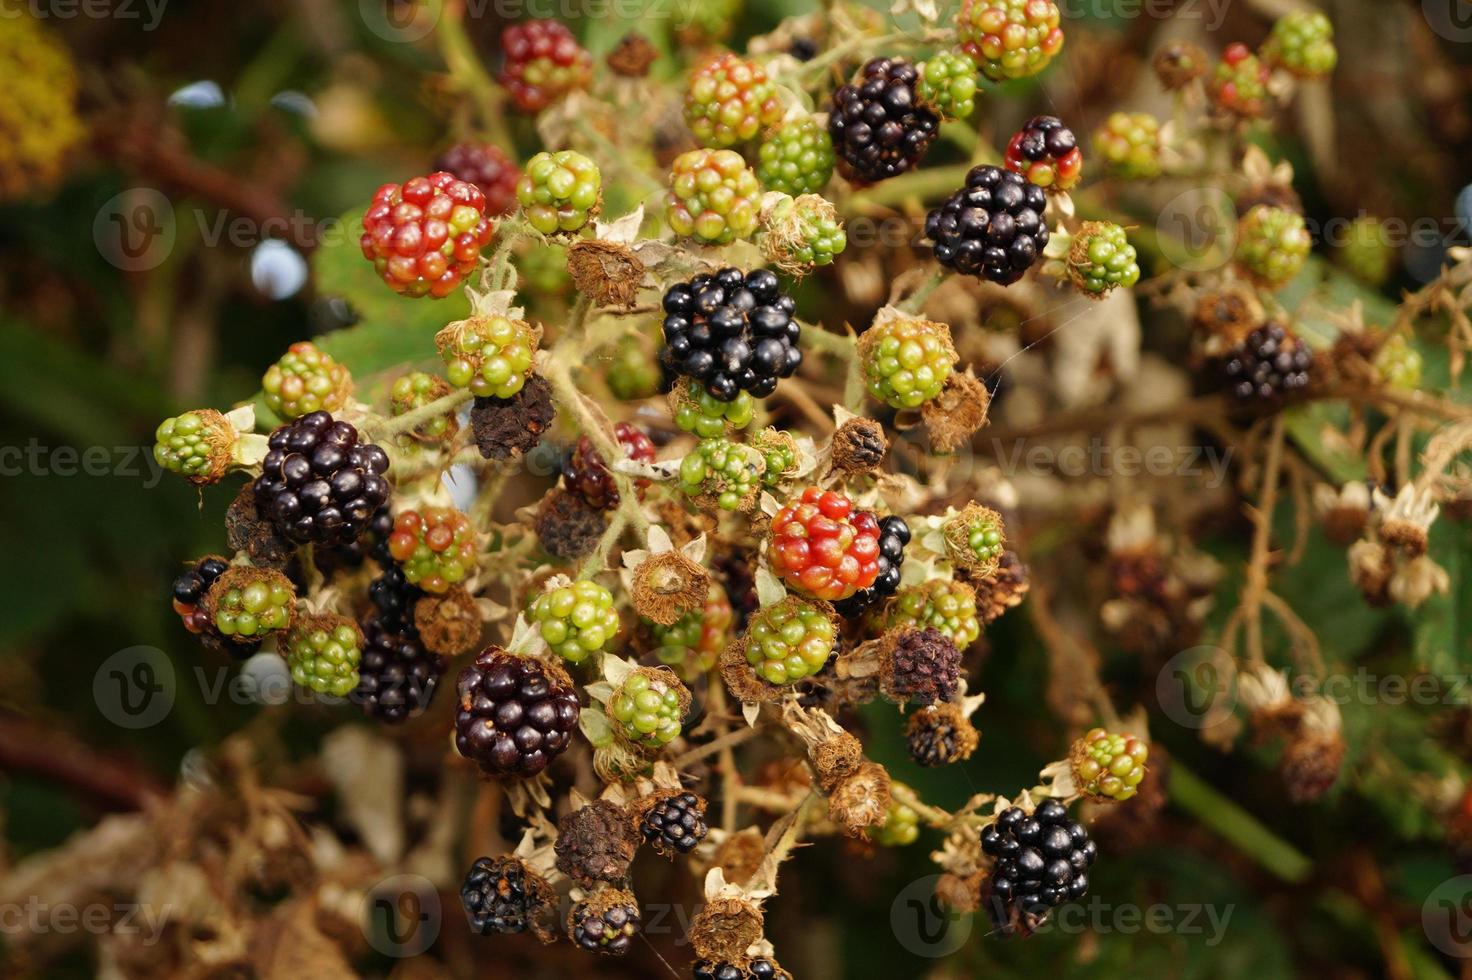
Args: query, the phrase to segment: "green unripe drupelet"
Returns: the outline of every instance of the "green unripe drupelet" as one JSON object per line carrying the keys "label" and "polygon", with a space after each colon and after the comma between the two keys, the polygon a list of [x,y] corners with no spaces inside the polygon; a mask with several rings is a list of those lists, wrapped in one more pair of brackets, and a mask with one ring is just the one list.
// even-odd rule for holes
{"label": "green unripe drupelet", "polygon": [[541,637],[557,655],[572,664],[583,663],[592,653],[604,648],[618,633],[620,622],[611,592],[594,582],[583,580],[547,591],[533,600],[529,610],[532,620],[538,624]]}
{"label": "green unripe drupelet", "polygon": [[155,435],[154,459],[165,469],[185,477],[195,484],[215,483],[229,466],[238,437],[235,429],[221,413],[211,409],[199,409],[167,419],[157,427]]}
{"label": "green unripe drupelet", "polygon": [[364,640],[361,632],[355,623],[343,616],[324,615],[304,619],[289,631],[285,641],[285,657],[294,682],[298,685],[320,693],[343,697],[353,692],[359,683],[359,668]]}
{"label": "green unripe drupelet", "polygon": [[1287,209],[1264,204],[1253,206],[1239,221],[1235,259],[1248,275],[1262,285],[1273,289],[1280,288],[1294,278],[1303,267],[1311,247],[1311,238],[1302,215]]}
{"label": "green unripe drupelet", "polygon": [[273,570],[237,566],[226,570],[212,585],[203,605],[222,636],[244,642],[259,639],[271,633],[289,628],[295,617],[296,596],[290,580],[284,575]]}
{"label": "green unripe drupelet", "polygon": [[739,430],[747,426],[752,420],[755,402],[749,393],[742,391],[731,402],[723,402],[710,395],[702,384],[692,379],[682,379],[671,394],[671,408],[676,424],[685,431],[692,433],[701,439],[714,439],[725,435],[728,427]]}
{"label": "green unripe drupelet", "polygon": [[1117,224],[1105,222],[1085,222],[1076,236],[1068,257],[1068,271],[1070,280],[1079,290],[1092,297],[1101,297],[1117,286],[1130,287],[1138,282],[1140,274],[1136,251],[1129,243],[1125,230]]}
{"label": "green unripe drupelet", "polygon": [[970,116],[974,108],[974,98],[977,91],[976,65],[965,55],[954,51],[942,50],[920,65],[916,93],[921,103],[937,112],[944,119],[964,119]]}
{"label": "green unripe drupelet", "polygon": [[1109,733],[1096,727],[1074,743],[1070,756],[1072,771],[1080,792],[1091,797],[1124,801],[1136,795],[1138,785],[1144,779],[1149,751],[1148,744],[1134,735]]}
{"label": "green unripe drupelet", "polygon": [[933,579],[922,584],[901,588],[876,617],[880,632],[905,626],[921,629],[933,628],[947,636],[963,651],[980,636],[974,589],[962,582]]}
{"label": "green unripe drupelet", "polygon": [[620,735],[632,744],[648,747],[662,747],[679,736],[688,700],[682,684],[666,669],[655,670],[643,669],[630,674],[618,688],[608,703],[608,712]]}
{"label": "green unripe drupelet", "polygon": [[763,456],[749,447],[721,438],[703,439],[681,462],[679,479],[681,488],[688,496],[709,496],[722,510],[733,511],[741,509],[753,502],[765,469]]}
{"label": "green unripe drupelet", "polygon": [[1293,10],[1281,17],[1275,22],[1270,36],[1262,47],[1261,56],[1269,63],[1283,68],[1298,77],[1306,79],[1320,78],[1333,70],[1337,62],[1337,51],[1334,43],[1332,23],[1321,11]]}
{"label": "green unripe drupelet", "polygon": [[696,149],[681,154],[672,164],[669,182],[670,190],[666,198],[666,218],[671,228],[677,235],[708,244],[722,245],[750,237],[757,230],[760,205],[761,188],[757,177],[739,153],[731,150]]}
{"label": "green unripe drupelet", "polygon": [[765,188],[794,196],[819,193],[831,178],[836,163],[831,136],[813,116],[802,116],[781,123],[765,140],[760,147],[757,175]]}
{"label": "green unripe drupelet", "polygon": [[474,316],[448,324],[436,335],[435,342],[446,368],[446,378],[456,388],[467,388],[478,397],[510,398],[520,392],[532,367],[537,340],[530,326],[523,321],[495,314]]}
{"label": "green unripe drupelet", "polygon": [[866,388],[871,396],[896,409],[915,408],[939,396],[958,359],[946,324],[913,317],[897,316],[875,322],[860,338],[858,351]]}
{"label": "green unripe drupelet", "polygon": [[596,164],[583,154],[569,150],[540,152],[529,161],[516,189],[516,195],[528,222],[535,230],[545,235],[573,233],[583,229],[601,204],[601,174]]}

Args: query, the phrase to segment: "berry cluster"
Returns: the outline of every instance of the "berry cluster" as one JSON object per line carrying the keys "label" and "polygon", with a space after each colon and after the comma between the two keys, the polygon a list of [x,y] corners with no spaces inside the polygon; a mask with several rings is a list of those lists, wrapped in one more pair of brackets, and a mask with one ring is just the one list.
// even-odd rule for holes
{"label": "berry cluster", "polygon": [[916,90],[919,74],[913,65],[901,59],[876,58],[865,64],[854,81],[838,88],[834,93],[829,114],[828,129],[845,176],[852,180],[873,183],[903,173],[917,166],[938,134],[940,120],[931,110],[921,105]]}
{"label": "berry cluster", "polygon": [[351,378],[347,369],[311,342],[303,341],[291,345],[283,356],[267,370],[262,380],[264,399],[268,407],[281,419],[291,420],[318,410],[337,411],[346,401],[352,387]]}
{"label": "berry cluster", "polygon": [[205,609],[212,615],[214,627],[218,634],[237,643],[260,640],[269,634],[289,628],[295,617],[296,596],[290,581],[278,572],[241,567],[228,569],[216,578],[206,594]]}
{"label": "berry cluster", "polygon": [[1102,222],[1085,222],[1075,237],[1068,256],[1068,270],[1070,281],[1088,296],[1101,296],[1117,287],[1129,288],[1139,281],[1140,273],[1136,250],[1130,245],[1124,229],[1117,224]]}
{"label": "berry cluster", "polygon": [[910,755],[919,765],[929,768],[952,764],[969,758],[978,745],[979,734],[954,703],[941,703],[927,706],[912,715],[906,729],[906,742]]}
{"label": "berry cluster", "polygon": [[722,510],[735,511],[750,506],[762,480],[764,457],[750,447],[721,438],[702,439],[681,462],[679,480],[682,491],[692,497],[708,497]]}
{"label": "berry cluster", "polygon": [[1221,62],[1217,64],[1207,83],[1208,95],[1214,105],[1224,111],[1243,118],[1257,118],[1266,114],[1269,107],[1269,94],[1268,85],[1270,70],[1246,45],[1235,43],[1226,48]]}
{"label": "berry cluster", "polygon": [[1060,11],[1052,0],[964,0],[957,18],[957,29],[961,50],[967,53],[987,77],[995,81],[1027,77],[1040,72],[1061,49],[1064,39],[1060,25]]}
{"label": "berry cluster", "polygon": [[704,819],[706,801],[692,792],[682,792],[663,796],[645,812],[640,824],[640,830],[644,840],[663,852],[684,854],[694,850],[709,832]]}
{"label": "berry cluster", "polygon": [[958,689],[962,658],[961,652],[948,636],[933,628],[921,629],[904,628],[898,631],[888,651],[884,671],[884,693],[897,701],[911,701],[923,705],[952,700]]}
{"label": "berry cluster", "polygon": [[1277,20],[1261,51],[1262,58],[1273,65],[1279,66],[1300,78],[1309,79],[1321,78],[1333,70],[1337,62],[1337,53],[1333,39],[1333,27],[1327,16],[1318,11],[1292,10]]}
{"label": "berry cluster", "polygon": [[754,139],[765,128],[774,125],[781,117],[781,107],[775,85],[760,66],[729,52],[722,52],[710,58],[691,74],[684,104],[685,119],[696,139],[705,147],[725,148]]}
{"label": "berry cluster", "polygon": [[477,859],[465,877],[460,894],[471,928],[478,934],[519,934],[530,928],[537,930],[541,921],[554,909],[555,896],[549,884],[517,858],[508,856],[499,858],[482,857]]}
{"label": "berry cluster", "polygon": [[1094,147],[1109,173],[1127,179],[1152,179],[1162,174],[1160,124],[1156,118],[1147,113],[1113,112],[1093,135]]}
{"label": "berry cluster", "polygon": [[[425,372],[415,371],[396,378],[390,389],[390,417],[396,417],[418,409],[449,394],[452,390],[445,380]],[[422,443],[439,443],[452,438],[459,431],[459,424],[453,413],[445,412],[422,423],[399,437],[397,444],[406,449]]]}
{"label": "berry cluster", "polygon": [[364,638],[356,624],[341,616],[322,616],[302,619],[285,637],[284,655],[293,680],[298,685],[323,694],[346,698],[359,685],[359,666]]}
{"label": "berry cluster", "polygon": [[439,298],[449,295],[476,267],[482,250],[492,239],[494,228],[483,193],[474,185],[457,179],[449,172],[437,172],[426,177],[416,177],[402,184],[381,185],[363,219],[365,231],[359,242],[363,253],[374,265],[384,282],[401,294],[413,297],[428,295]]}
{"label": "berry cluster", "polygon": [[402,566],[407,582],[433,594],[443,594],[466,579],[476,569],[478,552],[476,533],[467,515],[450,507],[427,507],[420,511],[408,510],[397,516],[388,543],[389,554]]}
{"label": "berry cluster", "polygon": [[966,274],[981,276],[1004,286],[1015,282],[1041,257],[1050,237],[1044,217],[1046,198],[1044,190],[1018,174],[990,165],[981,165],[969,171],[964,188],[951,195],[944,203],[927,214],[925,232],[932,242],[936,259],[944,266]]}
{"label": "berry cluster", "polygon": [[496,777],[532,776],[545,770],[552,760],[570,745],[579,722],[580,708],[576,690],[566,676],[529,657],[515,656],[492,646],[479,654],[473,664],[461,671],[457,683],[457,709],[455,719],[455,745],[461,755],[477,763],[485,774]]}
{"label": "berry cluster", "polygon": [[1277,322],[1270,322],[1258,328],[1226,355],[1222,368],[1230,394],[1240,402],[1274,402],[1303,391],[1308,386],[1313,365],[1312,351]]}
{"label": "berry cluster", "polygon": [[743,391],[762,398],[774,392],[779,378],[789,377],[801,363],[800,328],[793,316],[795,301],[781,293],[776,275],[764,268],[745,273],[729,267],[713,275],[702,274],[669,288],[663,297],[665,346],[661,356],[667,371],[703,382],[708,393],[721,402],[732,402]]}
{"label": "berry cluster", "polygon": [[732,150],[695,149],[680,155],[671,166],[670,189],[666,202],[666,217],[674,233],[708,244],[722,245],[750,237],[757,229],[760,206],[760,187],[757,176],[748,166],[740,154]]}
{"label": "berry cluster", "polygon": [[446,668],[445,659],[425,649],[413,624],[384,614],[367,619],[363,624],[364,641],[359,664],[359,683],[351,698],[369,716],[390,724],[402,723],[427,708]]}
{"label": "berry cluster", "polygon": [[620,623],[611,592],[593,581],[581,580],[570,585],[553,588],[535,597],[528,610],[532,620],[538,624],[541,637],[557,655],[572,664],[582,663],[593,653],[603,649],[618,633]]}
{"label": "berry cluster", "polygon": [[434,170],[452,173],[457,179],[476,185],[485,197],[487,213],[496,216],[510,214],[516,207],[515,188],[520,176],[519,168],[500,147],[490,143],[468,141],[454,144],[435,160]]}
{"label": "berry cluster", "polygon": [[652,748],[662,747],[680,735],[685,706],[682,702],[682,689],[669,672],[661,668],[659,673],[640,671],[632,672],[615,691],[608,704],[609,717],[615,723],[617,732],[631,744]]}
{"label": "berry cluster", "polygon": [[822,669],[833,652],[837,642],[837,629],[829,615],[818,605],[793,597],[762,608],[751,617],[742,644],[746,661],[756,674],[770,684],[782,685],[812,676]]}
{"label": "berry cluster", "polygon": [[1032,119],[1011,138],[1004,156],[1004,167],[1023,176],[1030,182],[1054,191],[1067,191],[1076,186],[1082,174],[1083,158],[1073,132],[1055,116],[1039,116]]}
{"label": "berry cluster", "polygon": [[966,55],[944,49],[920,65],[916,92],[921,104],[931,109],[944,119],[965,119],[972,114],[977,89],[976,66]]}
{"label": "berry cluster", "polygon": [[436,345],[445,364],[447,380],[457,388],[468,388],[477,397],[507,399],[519,393],[525,384],[532,365],[538,340],[527,323],[498,314],[471,317],[448,325],[436,335]]}
{"label": "berry cluster", "polygon": [[[586,436],[582,436],[571,453],[564,460],[562,466],[562,478],[566,487],[579,495],[595,510],[605,510],[618,505],[620,499],[612,475],[601,455]],[[643,430],[629,423],[619,422],[614,428],[616,438],[628,459],[643,462],[652,462],[656,455],[656,449],[651,439]],[[645,480],[637,480],[634,485],[642,497],[642,492],[649,482]]]}
{"label": "berry cluster", "polygon": [[741,391],[733,400],[723,401],[710,394],[697,380],[686,379],[676,393],[673,413],[676,424],[683,430],[691,433],[702,439],[716,438],[725,434],[728,428],[741,429],[749,424],[753,416],[755,403],[750,394]]}
{"label": "berry cluster", "polygon": [[767,233],[762,240],[764,254],[784,272],[800,277],[815,267],[829,265],[847,246],[847,237],[833,204],[816,195],[806,194],[794,199],[785,199],[771,209]]}
{"label": "berry cluster", "polygon": [[532,157],[516,187],[516,196],[530,225],[544,235],[571,234],[581,230],[598,211],[601,203],[602,185],[601,173],[595,163],[585,155],[571,150],[541,152]]}
{"label": "berry cluster", "polygon": [[758,151],[757,176],[765,188],[794,196],[820,193],[831,179],[835,163],[835,157],[832,138],[813,116],[805,115],[783,122],[765,138]]}
{"label": "berry cluster", "polygon": [[797,445],[790,433],[770,427],[757,435],[751,442],[752,446],[762,455],[765,466],[763,474],[763,486],[774,489],[797,470],[799,453]]}
{"label": "berry cluster", "polygon": [[1083,736],[1075,745],[1072,761],[1073,774],[1081,792],[1090,796],[1106,798],[1122,802],[1133,797],[1145,775],[1149,751],[1148,743],[1134,735],[1110,733],[1096,727]]}
{"label": "berry cluster", "polygon": [[903,627],[936,629],[948,637],[963,651],[980,636],[980,628],[974,591],[965,584],[954,580],[932,579],[920,584],[900,589],[879,614],[879,625],[885,630]]}
{"label": "berry cluster", "polygon": [[1277,289],[1292,279],[1302,268],[1310,250],[1312,241],[1302,215],[1289,209],[1262,204],[1253,207],[1239,220],[1235,259],[1248,275],[1269,288]]}
{"label": "berry cluster", "polygon": [[585,900],[576,904],[569,914],[569,934],[578,947],[587,951],[608,955],[624,955],[631,949],[633,937],[638,934],[642,926],[639,908],[631,901],[620,901],[613,904]]}
{"label": "berry cluster", "polygon": [[587,88],[591,80],[592,68],[591,55],[581,47],[569,29],[556,20],[538,19],[504,28],[501,38],[504,62],[498,76],[517,108],[526,113],[538,112],[573,90]]}
{"label": "berry cluster", "polygon": [[185,477],[192,482],[202,484],[214,482],[223,474],[237,439],[237,434],[228,420],[218,412],[210,409],[199,409],[167,419],[159,425],[155,433],[154,459],[165,469]]}
{"label": "berry cluster", "polygon": [[693,980],[790,980],[790,975],[771,960],[764,957],[758,957],[747,960],[742,964],[704,960],[695,961],[692,971]]}
{"label": "berry cluster", "polygon": [[895,409],[912,409],[939,396],[958,359],[948,328],[943,324],[912,317],[894,317],[874,324],[860,339],[860,363],[867,389],[871,396]]}
{"label": "berry cluster", "polygon": [[904,549],[911,538],[911,532],[906,522],[896,514],[879,519],[879,554],[877,560],[879,571],[872,585],[860,589],[852,595],[834,602],[834,608],[841,616],[850,619],[858,616],[874,604],[894,594],[901,582],[901,567],[904,561]]}
{"label": "berry cluster", "polygon": [[272,432],[260,476],[253,485],[258,509],[268,516],[282,536],[299,543],[345,544],[356,540],[390,496],[390,485],[383,475],[389,467],[389,457],[379,446],[360,442],[358,430],[349,423],[336,420],[325,411],[316,411]]}
{"label": "berry cluster", "polygon": [[1056,907],[1086,895],[1088,887],[1087,869],[1093,864],[1098,850],[1081,823],[1069,819],[1065,807],[1051,798],[1039,804],[1032,815],[1017,806],[1006,808],[981,834],[982,851],[996,860],[989,878],[990,896],[989,910],[999,927],[1007,931],[1019,924],[1029,929]]}
{"label": "berry cluster", "polygon": [[841,493],[810,487],[803,491],[797,502],[780,510],[772,520],[770,560],[775,571],[791,586],[817,598],[833,601],[845,599],[875,584],[881,570],[879,562],[881,533],[878,521],[871,512],[854,512],[853,502]]}

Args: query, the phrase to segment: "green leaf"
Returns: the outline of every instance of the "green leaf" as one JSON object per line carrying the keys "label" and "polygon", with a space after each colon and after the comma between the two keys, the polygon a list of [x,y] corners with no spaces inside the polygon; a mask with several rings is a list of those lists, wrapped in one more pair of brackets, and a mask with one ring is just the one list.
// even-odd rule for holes
{"label": "green leaf", "polygon": [[1414,641],[1413,646],[1416,665],[1433,674],[1442,677],[1462,674],[1472,662],[1472,637],[1468,636],[1467,620],[1462,614],[1472,609],[1472,529],[1460,522],[1444,519],[1432,524],[1428,556],[1448,572],[1451,584],[1447,594],[1435,594],[1424,602],[1413,616]]}

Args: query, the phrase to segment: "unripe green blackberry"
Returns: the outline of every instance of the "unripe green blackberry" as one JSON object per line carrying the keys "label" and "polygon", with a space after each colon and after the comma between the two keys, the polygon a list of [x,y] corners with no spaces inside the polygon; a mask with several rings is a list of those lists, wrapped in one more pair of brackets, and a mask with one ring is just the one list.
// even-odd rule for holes
{"label": "unripe green blackberry", "polygon": [[1270,64],[1281,67],[1300,78],[1313,79],[1322,77],[1333,70],[1337,62],[1337,52],[1334,44],[1332,23],[1321,11],[1293,10],[1278,19],[1274,24],[1270,36],[1261,49],[1261,57]]}
{"label": "unripe green blackberry", "polygon": [[784,121],[765,138],[758,151],[757,175],[766,190],[783,192],[793,196],[820,193],[832,177],[835,161],[832,139],[826,128],[809,114]]}
{"label": "unripe green blackberry", "polygon": [[604,648],[618,633],[620,622],[611,592],[594,582],[583,579],[570,585],[550,589],[533,600],[529,609],[531,619],[538,624],[541,637],[557,655],[572,664],[582,663],[593,653]]}
{"label": "unripe green blackberry", "polygon": [[892,800],[884,823],[873,832],[873,840],[880,845],[888,847],[900,847],[912,844],[919,838],[919,814],[908,805]]}
{"label": "unripe green blackberry", "polygon": [[657,359],[644,340],[636,335],[630,334],[621,338],[617,344],[606,375],[607,384],[615,397],[621,400],[636,400],[651,397],[659,392],[660,374]]}
{"label": "unripe green blackberry", "polygon": [[943,523],[941,528],[947,556],[956,567],[964,569],[972,579],[985,579],[995,572],[1005,551],[1005,530],[1002,516],[996,511],[973,502]]}
{"label": "unripe green blackberry", "polygon": [[958,359],[947,325],[914,317],[896,316],[874,324],[860,338],[858,350],[866,388],[871,396],[896,409],[915,408],[939,396]]}
{"label": "unripe green blackberry", "polygon": [[1247,274],[1262,285],[1273,289],[1280,288],[1296,276],[1302,268],[1310,250],[1311,239],[1302,215],[1288,209],[1257,204],[1239,220],[1234,258]]}
{"label": "unripe green blackberry", "polygon": [[725,435],[728,426],[733,429],[742,429],[750,423],[753,416],[755,401],[749,393],[742,391],[732,401],[724,402],[709,394],[701,382],[684,377],[676,386],[671,396],[672,411],[675,422],[683,430],[692,433],[701,439],[714,439]]}
{"label": "unripe green blackberry", "polygon": [[1105,798],[1121,802],[1134,796],[1145,775],[1149,749],[1145,741],[1129,734],[1113,734],[1096,727],[1074,743],[1069,757],[1075,782],[1084,795],[1095,798]]}
{"label": "unripe green blackberry", "polygon": [[918,66],[919,76],[916,87],[916,93],[920,101],[943,119],[965,119],[973,113],[977,89],[976,64],[964,54],[949,50],[942,50]]}
{"label": "unripe green blackberry", "polygon": [[608,703],[608,714],[620,736],[632,744],[648,748],[661,748],[680,735],[684,717],[690,701],[689,693],[669,669],[661,668],[659,670],[643,669],[631,673],[615,691]]}
{"label": "unripe green blackberry", "polygon": [[294,683],[322,694],[345,697],[355,690],[359,682],[359,668],[364,638],[357,625],[345,616],[323,615],[304,618],[293,627],[284,640],[284,654]]}
{"label": "unripe green blackberry", "polygon": [[498,314],[476,315],[447,325],[435,337],[436,346],[446,366],[446,378],[456,388],[467,388],[477,397],[510,398],[521,391],[532,366],[537,337],[527,323]]}
{"label": "unripe green blackberry", "polygon": [[1065,37],[1059,26],[1060,10],[1051,0],[964,0],[958,15],[956,24],[961,50],[968,54],[986,76],[995,81],[1027,77],[1039,73],[1061,49]]}
{"label": "unripe green blackberry", "polygon": [[1127,179],[1150,179],[1160,176],[1162,169],[1160,157],[1161,145],[1159,121],[1147,113],[1113,112],[1094,134],[1094,146],[1107,171],[1115,176]]}
{"label": "unripe green blackberry", "polygon": [[[420,408],[451,393],[451,387],[443,378],[420,371],[415,371],[401,376],[395,380],[390,390],[390,416],[396,417]],[[417,443],[438,443],[452,439],[459,429],[459,424],[452,409],[427,421],[400,437],[400,446],[407,446]]]}
{"label": "unripe green blackberry", "polygon": [[763,475],[763,485],[769,488],[777,487],[784,479],[795,474],[800,459],[796,442],[790,433],[769,426],[751,440],[752,447],[762,454],[765,464]]}
{"label": "unripe green blackberry", "polygon": [[318,410],[336,412],[344,405],[352,389],[352,379],[347,369],[311,342],[303,341],[291,345],[283,356],[267,370],[262,379],[264,399],[268,407],[283,420],[292,420]]}
{"label": "unripe green blackberry", "polygon": [[213,619],[215,627],[223,637],[239,642],[255,640],[277,631],[288,629],[295,619],[296,595],[290,580],[283,574],[271,570],[237,566],[229,569],[219,576],[211,586],[203,604],[204,611]]}
{"label": "unripe green blackberry", "polygon": [[697,149],[682,154],[673,161],[670,176],[670,190],[666,198],[666,217],[674,233],[705,243],[723,245],[740,238],[748,238],[756,231],[759,215],[761,190],[756,174],[748,167],[740,154],[730,150]]}
{"label": "unripe green blackberry", "polygon": [[212,409],[198,409],[164,420],[155,431],[154,458],[163,468],[187,478],[193,483],[201,485],[217,482],[227,469],[238,441],[238,433],[224,415]]}
{"label": "unripe green blackberry", "polygon": [[764,460],[761,454],[747,446],[731,442],[724,438],[703,439],[682,461],[679,478],[682,491],[691,497],[706,497],[720,508],[729,511],[747,509],[754,503],[764,471]]}
{"label": "unripe green blackberry", "polygon": [[779,686],[812,676],[822,669],[836,647],[838,630],[825,607],[796,596],[790,596],[780,601],[761,608],[750,617],[746,632],[740,642],[746,660],[756,674],[768,683]]}
{"label": "unripe green blackberry", "polygon": [[1388,238],[1380,220],[1375,215],[1359,215],[1349,225],[1344,240],[1336,254],[1336,259],[1353,275],[1371,286],[1383,286],[1390,276],[1396,262],[1396,253]]}
{"label": "unripe green blackberry", "polygon": [[1269,107],[1268,85],[1270,70],[1242,43],[1234,43],[1225,49],[1222,61],[1216,65],[1206,84],[1208,96],[1217,108],[1243,118],[1257,118],[1265,115]]}
{"label": "unripe green blackberry", "polygon": [[1381,379],[1389,386],[1409,391],[1419,388],[1422,375],[1423,357],[1403,334],[1395,334],[1386,340],[1375,357],[1373,364]]}
{"label": "unripe green blackberry", "polygon": [[592,216],[597,213],[601,202],[601,174],[596,164],[583,154],[568,149],[554,152],[540,152],[529,161],[516,189],[516,196],[531,226],[544,235],[574,233],[585,227]]}
{"label": "unripe green blackberry", "polygon": [[724,148],[754,139],[765,128],[773,125],[780,119],[782,110],[775,84],[771,82],[763,68],[730,52],[722,52],[708,59],[691,74],[684,105],[685,120],[698,141],[705,147]]}
{"label": "unripe green blackberry", "polygon": [[1125,230],[1117,224],[1106,222],[1085,222],[1075,237],[1068,256],[1068,276],[1075,287],[1088,296],[1097,298],[1120,286],[1129,288],[1138,282],[1140,274],[1136,251],[1129,243]]}
{"label": "unripe green blackberry", "polygon": [[963,582],[933,579],[922,584],[900,588],[889,602],[884,605],[876,617],[878,630],[882,632],[905,626],[921,629],[934,629],[946,635],[963,651],[980,636],[980,628],[974,591]]}
{"label": "unripe green blackberry", "polygon": [[794,199],[783,196],[778,204],[767,209],[762,216],[766,231],[762,240],[763,252],[780,270],[796,276],[803,275],[814,267],[828,265],[846,248],[847,238],[835,207],[825,199],[815,194],[806,194]]}

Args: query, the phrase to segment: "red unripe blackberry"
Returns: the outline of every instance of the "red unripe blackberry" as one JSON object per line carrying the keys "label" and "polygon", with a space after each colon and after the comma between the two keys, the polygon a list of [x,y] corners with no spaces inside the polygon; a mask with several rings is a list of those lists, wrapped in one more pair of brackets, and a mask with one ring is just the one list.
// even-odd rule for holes
{"label": "red unripe blackberry", "polygon": [[905,172],[916,166],[928,150],[938,133],[939,119],[932,111],[920,105],[916,92],[918,73],[913,65],[901,59],[876,58],[865,64],[854,81],[838,88],[833,95],[828,124],[835,151],[840,160],[840,170],[848,179],[873,183]]}
{"label": "red unripe blackberry", "polygon": [[852,500],[842,494],[809,486],[795,504],[784,508],[772,519],[770,560],[776,572],[791,586],[809,595],[831,601],[843,600],[875,584],[880,572],[880,525],[874,514],[867,512],[854,513]]}
{"label": "red unripe blackberry", "polygon": [[529,113],[538,112],[569,92],[590,85],[592,70],[592,56],[581,47],[570,30],[557,20],[541,19],[510,26],[503,30],[501,40],[505,59],[498,78],[519,110]]}
{"label": "red unripe blackberry", "polygon": [[458,180],[453,174],[441,171],[399,184],[385,184],[379,188],[363,219],[365,230],[359,241],[364,256],[373,262],[383,281],[396,291],[410,297],[432,296],[440,299],[453,291],[477,266],[482,248],[490,242],[494,229],[484,194],[473,184]]}
{"label": "red unripe blackberry", "polygon": [[515,192],[520,173],[518,166],[498,145],[483,142],[465,141],[453,145],[436,159],[433,169],[450,173],[460,180],[475,185],[485,197],[487,214],[500,216],[511,213],[517,206]]}
{"label": "red unripe blackberry", "polygon": [[[592,507],[598,510],[605,510],[619,505],[619,495],[611,473],[601,455],[586,436],[582,436],[562,465],[563,480],[568,489],[579,494]],[[615,434],[628,459],[644,462],[653,462],[656,456],[656,448],[647,434],[634,425],[622,422],[615,425]],[[641,498],[650,481],[637,479],[634,484]]]}
{"label": "red unripe blackberry", "polygon": [[1006,169],[1021,175],[1031,182],[1049,190],[1066,191],[1077,185],[1082,173],[1083,157],[1073,132],[1054,116],[1040,116],[1032,119],[1012,137],[1005,154],[1004,163]]}
{"label": "red unripe blackberry", "polygon": [[926,220],[926,234],[932,242],[937,261],[949,268],[1005,285],[1015,282],[1042,256],[1050,236],[1045,219],[1046,197],[1042,188],[1015,173],[984,164],[969,171],[965,187],[951,195],[942,205],[930,211]]}
{"label": "red unripe blackberry", "polygon": [[569,746],[578,725],[580,708],[575,688],[566,674],[529,657],[514,655],[490,646],[460,673],[457,683],[456,746],[461,755],[476,762],[487,775],[498,777],[526,777],[542,772],[554,758]]}
{"label": "red unripe blackberry", "polygon": [[318,410],[277,429],[270,435],[260,477],[253,483],[258,509],[269,517],[279,534],[298,543],[344,544],[356,540],[390,496],[390,485],[383,475],[389,467],[389,458],[381,447],[359,441],[359,431],[349,423],[336,420],[327,412]]}

